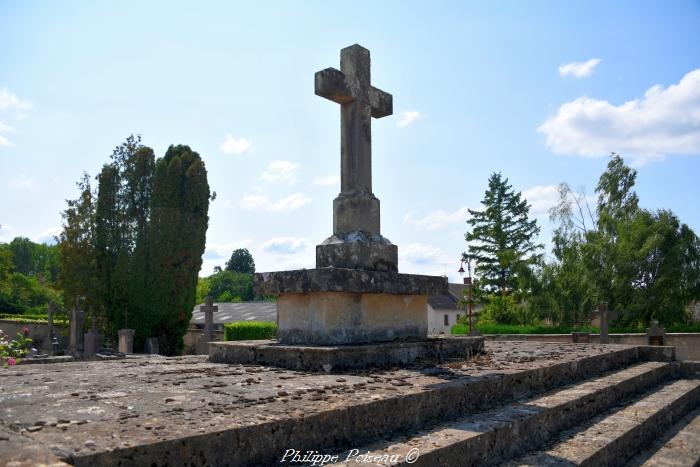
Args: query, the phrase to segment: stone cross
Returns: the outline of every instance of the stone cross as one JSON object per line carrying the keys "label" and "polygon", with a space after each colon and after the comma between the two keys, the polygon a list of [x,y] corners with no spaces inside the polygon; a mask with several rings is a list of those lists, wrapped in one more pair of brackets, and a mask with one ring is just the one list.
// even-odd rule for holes
{"label": "stone cross", "polygon": [[206,298],[205,305],[200,306],[200,310],[205,314],[205,322],[204,335],[207,342],[213,339],[213,313],[218,311],[218,306],[214,306],[212,297],[209,294]]}
{"label": "stone cross", "polygon": [[56,306],[52,299],[48,305],[47,311],[48,331],[48,338],[47,342],[43,346],[44,348],[52,351],[52,345],[54,334],[53,318],[56,311]]}
{"label": "stone cross", "polygon": [[82,350],[82,339],[83,335],[82,333],[84,313],[80,308],[79,298],[76,298],[75,308],[71,311],[70,322],[69,351],[69,355],[77,356],[80,350]]}
{"label": "stone cross", "polygon": [[370,85],[370,51],[356,44],[341,50],[341,69],[328,68],[315,74],[315,93],[341,105],[341,194],[334,202],[334,234],[345,234],[357,230],[379,235],[379,202],[372,193],[371,161],[371,117],[380,118],[393,114],[393,103],[391,95]]}

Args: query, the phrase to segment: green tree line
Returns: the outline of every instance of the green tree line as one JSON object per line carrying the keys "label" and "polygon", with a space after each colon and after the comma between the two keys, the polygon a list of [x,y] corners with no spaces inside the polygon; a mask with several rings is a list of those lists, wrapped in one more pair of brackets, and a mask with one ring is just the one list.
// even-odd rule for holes
{"label": "green tree line", "polygon": [[667,325],[685,323],[690,319],[688,304],[700,299],[700,241],[695,233],[669,209],[650,210],[639,207],[639,199],[634,189],[637,172],[626,165],[620,156],[613,153],[595,188],[595,204],[583,193],[574,193],[566,183],[559,186],[559,201],[550,211],[550,219],[553,224],[553,258],[545,259],[541,244],[534,243],[539,230],[534,220],[529,219],[529,206],[500,174],[492,174],[482,204],[483,210],[470,210],[469,230],[465,236],[467,247],[462,259],[475,263],[477,279],[473,294],[484,306],[480,320],[485,323],[536,325],[543,322],[566,326],[589,324],[592,310],[603,300],[617,315],[616,326],[648,326],[652,319]]}

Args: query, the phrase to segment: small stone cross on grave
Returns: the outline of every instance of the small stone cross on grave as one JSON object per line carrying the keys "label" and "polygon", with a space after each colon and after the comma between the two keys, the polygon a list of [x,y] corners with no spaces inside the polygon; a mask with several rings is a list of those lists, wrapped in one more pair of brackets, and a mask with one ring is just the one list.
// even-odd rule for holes
{"label": "small stone cross on grave", "polygon": [[53,348],[54,328],[53,323],[53,318],[56,311],[56,306],[53,300],[51,300],[48,305],[47,310],[47,317],[48,337],[47,341],[43,345],[44,349],[53,353],[54,349]]}
{"label": "small stone cross on grave", "polygon": [[200,310],[204,313],[205,317],[204,336],[204,340],[207,342],[213,340],[213,313],[218,311],[218,306],[213,305],[213,298],[209,294],[206,298],[205,305],[200,306]]}
{"label": "small stone cross on grave", "polygon": [[600,344],[609,344],[609,322],[617,319],[617,313],[608,309],[608,302],[600,302],[598,309],[600,324]]}

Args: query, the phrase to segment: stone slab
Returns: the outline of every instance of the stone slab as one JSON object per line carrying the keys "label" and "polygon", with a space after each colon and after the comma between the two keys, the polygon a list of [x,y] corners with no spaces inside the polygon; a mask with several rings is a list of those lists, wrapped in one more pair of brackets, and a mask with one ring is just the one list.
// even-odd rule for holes
{"label": "stone slab", "polygon": [[365,370],[331,374],[280,369],[256,365],[214,364],[199,356],[175,357],[144,356],[110,361],[65,363],[58,365],[21,365],[0,369],[0,431],[11,431],[20,437],[0,436],[0,465],[5,465],[21,452],[26,466],[45,463],[15,439],[61,454],[55,460],[67,459],[74,466],[159,465],[199,465],[222,466],[275,464],[289,447],[301,450],[350,448],[393,433],[417,428],[502,404],[541,391],[554,388],[641,361],[639,349],[633,346],[556,344],[535,342],[486,342],[486,354],[471,359],[432,364],[420,363],[399,369]]}
{"label": "stone slab", "polygon": [[426,319],[427,299],[426,295],[366,294],[338,292],[317,292],[315,293],[287,293],[280,296],[277,303],[277,340],[283,344],[320,345],[362,344],[411,339],[427,339],[427,323]]}
{"label": "stone slab", "polygon": [[299,346],[279,344],[275,341],[246,341],[212,342],[209,348],[209,361],[216,363],[253,364],[298,370],[334,372],[372,368],[385,368],[405,365],[418,360],[431,360],[440,362],[452,358],[467,358],[484,352],[484,339],[476,337],[438,337],[417,341],[405,341],[376,344],[332,346]]}
{"label": "stone slab", "polygon": [[253,283],[256,293],[276,295],[288,293],[335,292],[362,293],[377,293],[415,295],[438,295],[447,293],[447,281],[446,277],[406,274],[402,274],[395,272],[369,271],[341,268],[318,268],[308,269],[259,273],[254,274]]}

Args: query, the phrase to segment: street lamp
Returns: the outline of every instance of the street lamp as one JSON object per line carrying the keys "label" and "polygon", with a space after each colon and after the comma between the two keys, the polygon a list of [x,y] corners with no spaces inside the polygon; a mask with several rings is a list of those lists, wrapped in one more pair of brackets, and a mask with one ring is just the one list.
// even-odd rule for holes
{"label": "street lamp", "polygon": [[459,268],[458,272],[463,278],[465,271],[462,264],[467,263],[468,277],[464,280],[465,285],[468,285],[468,293],[469,291],[468,300],[469,329],[470,336],[473,332],[472,319],[472,283],[471,268],[471,264],[470,260],[461,260],[460,268]]}

